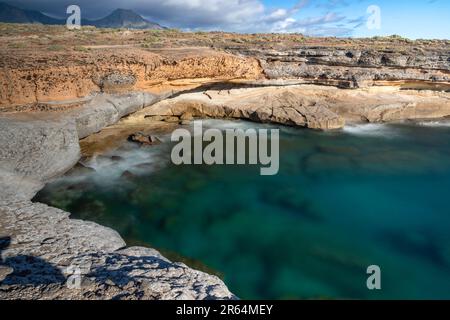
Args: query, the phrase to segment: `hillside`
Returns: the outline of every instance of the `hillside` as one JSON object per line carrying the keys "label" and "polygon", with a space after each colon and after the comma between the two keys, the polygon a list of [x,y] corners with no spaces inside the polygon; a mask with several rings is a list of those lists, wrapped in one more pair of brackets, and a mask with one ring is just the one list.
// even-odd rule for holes
{"label": "hillside", "polygon": [[117,28],[140,29],[164,29],[163,27],[156,23],[148,21],[136,13],[131,10],[117,9],[109,15],[101,19],[87,22],[89,24],[95,26],[99,28]]}
{"label": "hillside", "polygon": [[48,25],[56,25],[63,24],[66,22],[63,20],[55,19],[41,13],[42,12],[31,10],[25,10],[9,5],[5,3],[0,3],[0,22],[11,23],[30,23],[34,24],[36,23]]}
{"label": "hillside", "polygon": [[[98,28],[116,28],[139,29],[150,29],[161,30],[165,28],[154,22],[148,21],[138,14],[131,10],[121,9],[117,9],[107,16],[97,20],[82,19],[82,25],[94,26]],[[5,3],[0,3],[0,22],[7,23],[35,24],[52,25],[64,25],[66,21],[63,19],[56,19],[48,16],[38,11],[22,9]]]}

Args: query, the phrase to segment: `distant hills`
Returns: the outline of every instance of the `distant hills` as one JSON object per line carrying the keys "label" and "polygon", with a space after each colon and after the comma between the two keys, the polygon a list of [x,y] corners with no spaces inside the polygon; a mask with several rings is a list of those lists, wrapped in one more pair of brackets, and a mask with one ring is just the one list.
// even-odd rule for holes
{"label": "distant hills", "polygon": [[[148,21],[138,14],[131,10],[121,9],[117,9],[109,15],[103,18],[96,20],[92,20],[82,19],[82,25],[87,25],[94,26],[98,28],[117,28],[140,29],[166,29],[166,28],[154,22]],[[51,25],[62,25],[66,24],[66,19],[58,19],[50,17],[38,11],[22,9],[5,3],[0,2],[0,22],[9,23],[25,23]]]}
{"label": "distant hills", "polygon": [[22,9],[0,2],[0,22],[13,23],[28,23],[53,24],[65,24],[65,21],[52,18],[43,14],[39,11],[27,10]]}
{"label": "distant hills", "polygon": [[165,29],[165,28],[156,23],[147,20],[138,14],[131,10],[117,9],[109,15],[101,19],[93,21],[86,21],[86,19],[84,24],[93,25],[99,28],[118,28],[141,29]]}

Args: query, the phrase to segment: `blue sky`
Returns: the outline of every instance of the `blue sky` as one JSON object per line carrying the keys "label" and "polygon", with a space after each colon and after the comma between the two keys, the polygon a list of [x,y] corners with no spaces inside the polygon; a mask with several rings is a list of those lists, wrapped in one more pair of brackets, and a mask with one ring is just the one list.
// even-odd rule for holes
{"label": "blue sky", "polygon": [[[8,0],[9,3],[25,8],[39,10],[54,16],[64,16],[67,5],[76,4],[80,6],[83,18],[98,18],[106,15],[116,8],[131,9],[149,19],[166,26],[188,30],[218,30],[240,32],[294,32],[317,36],[361,37],[396,34],[414,39],[419,38],[431,38],[450,39],[450,0],[276,0],[112,0]],[[371,4],[380,8],[380,28],[372,29],[367,28],[368,8]]]}
{"label": "blue sky", "polygon": [[[306,21],[312,17],[318,18],[327,15],[333,15],[334,19],[328,19],[331,21],[320,23],[317,18],[317,23],[305,28],[307,33],[311,32],[320,35],[329,35],[363,37],[369,36],[398,34],[410,38],[433,38],[450,39],[450,0],[444,0],[356,0],[312,0],[306,2],[302,9],[292,15],[292,19],[299,21]],[[368,15],[367,8],[371,5],[379,6],[381,20],[380,29],[368,29],[367,24]],[[270,0],[264,0],[264,4],[270,8],[291,8],[299,2],[295,0],[284,0],[280,1]]]}

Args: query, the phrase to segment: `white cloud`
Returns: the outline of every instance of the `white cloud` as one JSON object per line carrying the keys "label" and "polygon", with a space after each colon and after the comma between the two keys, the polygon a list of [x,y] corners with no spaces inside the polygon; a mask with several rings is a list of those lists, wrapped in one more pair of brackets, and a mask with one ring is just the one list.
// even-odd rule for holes
{"label": "white cloud", "polygon": [[285,20],[279,21],[274,24],[270,32],[279,33],[293,32],[293,26],[295,25],[296,21],[294,18],[286,18]]}
{"label": "white cloud", "polygon": [[341,16],[339,16],[335,13],[327,13],[326,15],[319,17],[309,18],[298,22],[298,25],[302,26],[319,25],[330,23],[333,23],[341,21],[345,19],[345,17]]}
{"label": "white cloud", "polygon": [[293,18],[287,18],[281,21],[274,23],[271,31],[278,33],[303,33],[307,35],[312,35],[321,36],[329,34],[330,35],[348,35],[351,30],[347,28],[330,26],[329,25],[345,20],[345,16],[340,16],[334,13],[328,13],[322,16],[307,18],[308,19],[297,20]]}
{"label": "white cloud", "polygon": [[269,19],[273,19],[277,20],[281,18],[283,18],[287,16],[288,12],[286,9],[277,9],[275,10],[266,17]]}
{"label": "white cloud", "polygon": [[[125,0],[77,0],[77,4],[81,7],[83,18],[96,18],[107,15],[113,10],[117,8],[131,9],[151,20],[166,26],[191,30],[220,30],[242,32],[302,32],[323,27],[332,28],[331,24],[340,21],[344,18],[334,13],[329,13],[322,16],[301,19],[297,17],[310,2],[309,0],[300,0],[293,6],[289,8],[266,8],[261,0]],[[64,15],[65,7],[74,0],[15,0],[15,5],[47,12],[56,15]]]}

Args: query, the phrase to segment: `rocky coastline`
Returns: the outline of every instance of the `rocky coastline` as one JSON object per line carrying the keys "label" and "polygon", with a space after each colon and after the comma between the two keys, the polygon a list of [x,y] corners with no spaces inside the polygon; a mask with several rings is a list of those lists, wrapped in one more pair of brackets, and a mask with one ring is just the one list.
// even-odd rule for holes
{"label": "rocky coastline", "polygon": [[[191,269],[182,263],[172,263],[155,250],[137,247],[128,248],[117,232],[91,222],[72,220],[69,213],[37,203],[31,203],[31,199],[47,182],[71,169],[81,158],[79,139],[116,122],[123,116],[143,107],[147,100],[152,101],[155,96],[139,93],[116,97],[103,97],[94,99],[95,108],[89,108],[90,112],[78,112],[76,117],[71,113],[63,115],[41,115],[38,119],[26,117],[1,117],[2,132],[0,158],[1,164],[0,239],[2,262],[0,266],[0,299],[223,299],[235,299],[219,278]],[[74,288],[67,285],[73,276],[80,276],[81,282]]]}
{"label": "rocky coastline", "polygon": [[[450,57],[447,43],[426,49],[401,51],[383,48],[367,50],[339,46],[323,47],[304,45],[300,48],[251,48],[233,47],[225,44],[212,48],[184,48],[144,50],[133,48],[104,51],[99,55],[88,53],[54,55],[46,53],[40,65],[25,63],[25,52],[12,56],[4,51],[0,76],[0,128],[0,245],[2,262],[0,266],[0,299],[236,299],[219,278],[194,270],[183,264],[170,262],[154,249],[128,247],[114,230],[86,221],[71,220],[69,213],[30,200],[48,182],[72,169],[81,158],[80,140],[118,122],[147,124],[161,121],[181,123],[197,118],[231,118],[322,130],[339,129],[352,122],[380,122],[450,117]],[[67,285],[74,275],[81,275],[82,282],[74,289]]]}

